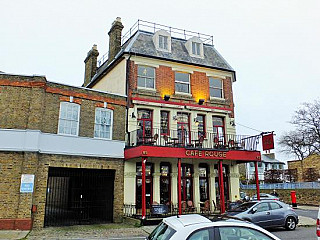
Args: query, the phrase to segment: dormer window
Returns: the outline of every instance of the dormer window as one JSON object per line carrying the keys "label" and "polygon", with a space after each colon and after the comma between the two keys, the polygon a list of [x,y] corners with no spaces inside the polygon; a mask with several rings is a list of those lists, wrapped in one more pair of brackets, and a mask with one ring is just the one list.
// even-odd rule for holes
{"label": "dormer window", "polygon": [[156,32],[155,31],[153,38],[154,45],[157,51],[167,52],[171,53],[171,35],[167,32],[164,30],[160,30]]}
{"label": "dormer window", "polygon": [[192,42],[192,54],[196,55],[200,55],[200,43],[196,42]]}
{"label": "dormer window", "polygon": [[203,42],[197,37],[193,37],[189,39],[185,44],[186,47],[190,56],[193,57],[202,58],[204,57]]}
{"label": "dormer window", "polygon": [[168,36],[159,35],[159,48],[164,50],[168,50]]}

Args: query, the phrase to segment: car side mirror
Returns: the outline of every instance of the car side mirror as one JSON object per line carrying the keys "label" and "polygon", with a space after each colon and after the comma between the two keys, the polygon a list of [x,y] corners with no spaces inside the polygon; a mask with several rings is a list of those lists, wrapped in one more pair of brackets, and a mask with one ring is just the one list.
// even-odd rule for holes
{"label": "car side mirror", "polygon": [[253,215],[255,212],[257,212],[257,208],[255,206],[251,211]]}

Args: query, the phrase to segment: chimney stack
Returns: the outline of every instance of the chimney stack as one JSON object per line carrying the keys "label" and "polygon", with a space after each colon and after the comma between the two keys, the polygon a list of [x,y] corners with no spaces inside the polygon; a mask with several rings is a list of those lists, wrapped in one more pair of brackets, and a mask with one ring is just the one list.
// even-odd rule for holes
{"label": "chimney stack", "polygon": [[115,21],[112,24],[110,31],[108,32],[109,38],[109,46],[108,63],[110,63],[115,57],[120,50],[121,48],[121,36],[122,30],[124,26],[122,25],[121,18],[119,17],[117,17]]}
{"label": "chimney stack", "polygon": [[98,50],[97,49],[97,45],[94,44],[92,48],[88,53],[86,59],[84,60],[85,64],[85,73],[84,82],[83,86],[87,86],[90,82],[92,78],[95,74],[97,69],[97,58],[99,54]]}

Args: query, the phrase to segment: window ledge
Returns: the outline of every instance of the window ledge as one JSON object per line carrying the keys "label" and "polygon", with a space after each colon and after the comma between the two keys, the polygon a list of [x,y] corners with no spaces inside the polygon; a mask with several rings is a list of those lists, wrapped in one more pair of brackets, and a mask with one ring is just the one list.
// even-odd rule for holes
{"label": "window ledge", "polygon": [[226,103],[226,99],[224,98],[210,97],[210,102],[217,103]]}

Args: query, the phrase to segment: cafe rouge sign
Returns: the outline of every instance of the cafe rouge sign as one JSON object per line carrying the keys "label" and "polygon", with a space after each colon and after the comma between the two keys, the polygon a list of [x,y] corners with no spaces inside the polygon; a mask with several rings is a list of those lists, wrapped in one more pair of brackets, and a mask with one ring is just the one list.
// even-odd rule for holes
{"label": "cafe rouge sign", "polygon": [[213,157],[226,158],[227,154],[227,152],[222,151],[218,151],[202,150],[186,150],[185,153],[186,156],[191,157],[189,156],[204,157]]}

